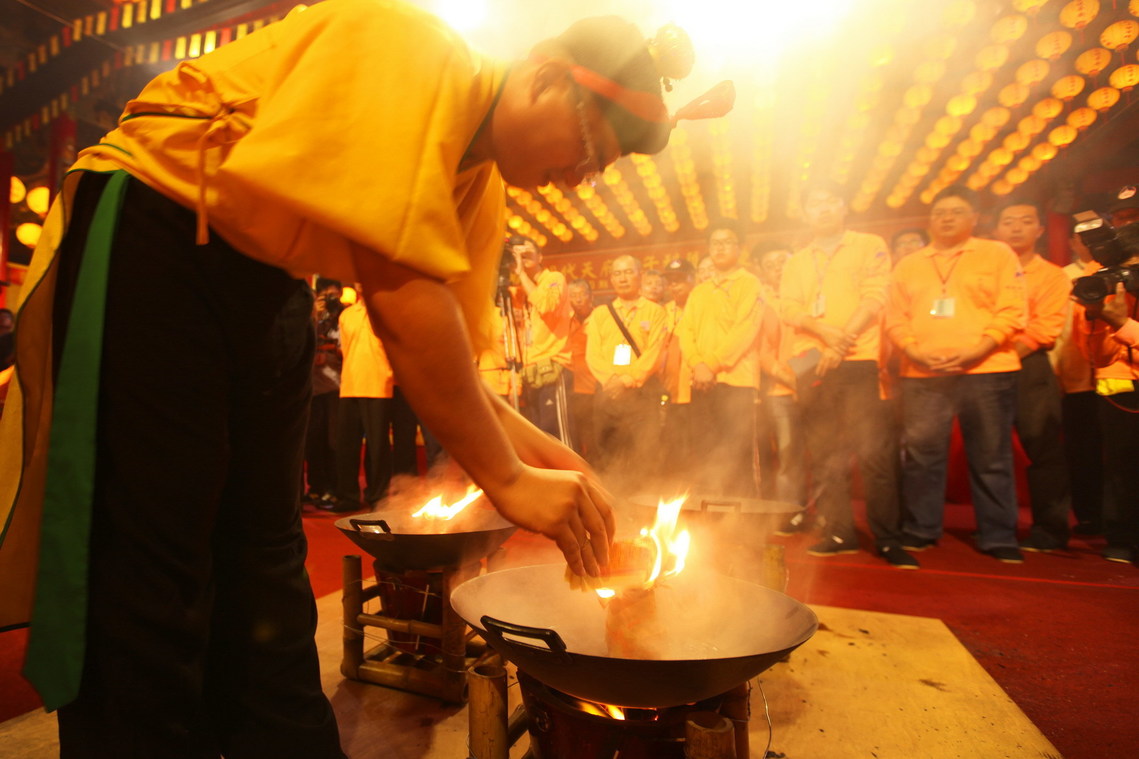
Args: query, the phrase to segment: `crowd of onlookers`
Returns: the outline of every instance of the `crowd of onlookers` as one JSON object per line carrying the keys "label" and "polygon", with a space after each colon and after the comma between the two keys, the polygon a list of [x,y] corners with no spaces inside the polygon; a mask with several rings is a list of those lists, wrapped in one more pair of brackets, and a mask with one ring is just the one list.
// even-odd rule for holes
{"label": "crowd of onlookers", "polygon": [[[1077,234],[1070,235],[1071,262],[1063,268],[1039,255],[1048,217],[1036,203],[1013,198],[994,210],[985,235],[978,234],[982,211],[972,190],[948,187],[932,203],[928,227],[901,230],[886,240],[847,228],[845,202],[837,186],[809,186],[801,200],[808,241],[795,247],[766,240],[745,250],[745,233],[734,220],[717,221],[707,231],[707,256],[643,271],[636,256],[619,255],[608,266],[613,299],[596,305],[589,284],[548,267],[537,244],[517,235],[506,242],[492,334],[477,359],[484,380],[543,430],[562,439],[622,487],[695,492],[716,497],[774,500],[799,507],[780,528],[782,534],[818,529],[811,555],[832,556],[860,550],[851,506],[853,465],[857,465],[875,552],[895,567],[917,568],[913,553],[936,546],[941,537],[951,436],[955,419],[967,458],[978,550],[1007,563],[1023,562],[1023,551],[1065,550],[1072,532],[1107,536],[1107,559],[1132,562],[1139,534],[1138,488],[1121,452],[1136,449],[1139,362],[1133,360],[1135,295],[1123,290],[1097,302],[1072,302],[1071,281],[1101,268]],[[314,507],[347,512],[382,499],[394,474],[417,472],[416,424],[361,304],[343,305],[340,284],[321,280],[317,286],[315,315],[318,345],[308,451],[308,500]],[[1018,536],[1014,433],[1026,458],[1032,527]],[[1139,197],[1125,197],[1108,209],[1118,228],[1139,217]],[[431,461],[440,453],[427,430],[423,433]],[[359,477],[362,449],[366,483],[361,494]]]}

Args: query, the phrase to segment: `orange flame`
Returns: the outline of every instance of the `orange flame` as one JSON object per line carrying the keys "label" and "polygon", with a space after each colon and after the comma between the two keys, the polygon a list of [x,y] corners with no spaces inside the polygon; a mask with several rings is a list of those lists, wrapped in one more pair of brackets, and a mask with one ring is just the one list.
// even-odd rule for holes
{"label": "orange flame", "polygon": [[413,518],[424,517],[430,519],[452,520],[456,516],[467,506],[482,495],[483,491],[470,485],[465,496],[451,505],[444,504],[442,495],[437,496],[429,501],[420,509],[412,515]]}
{"label": "orange flame", "polygon": [[[686,530],[677,531],[677,524],[680,512],[687,498],[687,494],[666,503],[662,498],[658,503],[658,510],[652,528],[642,528],[638,540],[652,547],[654,559],[652,567],[641,584],[642,589],[651,589],[662,576],[666,577],[675,575],[683,570],[691,541],[690,533]],[[617,589],[610,587],[596,588],[597,595],[603,599],[613,598],[617,593]]]}
{"label": "orange flame", "polygon": [[576,700],[576,705],[584,712],[591,715],[605,717],[609,717],[618,720],[626,720],[624,712],[620,707],[604,704],[597,704],[581,700]]}

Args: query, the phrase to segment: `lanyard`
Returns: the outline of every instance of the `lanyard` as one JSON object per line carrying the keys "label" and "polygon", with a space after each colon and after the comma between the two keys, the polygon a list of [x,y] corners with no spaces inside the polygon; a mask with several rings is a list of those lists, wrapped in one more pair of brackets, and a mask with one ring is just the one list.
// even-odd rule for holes
{"label": "lanyard", "polygon": [[941,293],[944,298],[947,295],[948,283],[952,275],[964,252],[963,248],[955,254],[947,272],[943,274],[937,260],[937,254],[934,254],[930,259],[941,284]]}

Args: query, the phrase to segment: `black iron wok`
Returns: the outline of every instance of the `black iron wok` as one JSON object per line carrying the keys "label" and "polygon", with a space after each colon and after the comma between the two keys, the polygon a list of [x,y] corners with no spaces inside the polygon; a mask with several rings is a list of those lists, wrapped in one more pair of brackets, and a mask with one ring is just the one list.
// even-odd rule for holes
{"label": "black iron wok", "polygon": [[657,659],[618,658],[608,655],[605,609],[595,593],[571,589],[564,577],[564,565],[538,565],[491,573],[463,583],[452,593],[451,604],[466,621],[481,631],[490,645],[525,672],[552,687],[584,700],[629,707],[657,708],[685,704],[718,695],[756,675],[810,638],[817,628],[817,617],[807,606],[777,591],[722,575],[689,569],[657,586],[655,593],[661,634],[652,643]]}
{"label": "black iron wok", "polygon": [[347,517],[337,520],[336,526],[362,549],[375,558],[375,563],[379,568],[396,573],[408,571],[462,566],[490,555],[518,529],[492,509],[474,504],[456,518],[456,523],[438,522],[422,518],[413,518],[409,513],[380,511],[358,517]]}

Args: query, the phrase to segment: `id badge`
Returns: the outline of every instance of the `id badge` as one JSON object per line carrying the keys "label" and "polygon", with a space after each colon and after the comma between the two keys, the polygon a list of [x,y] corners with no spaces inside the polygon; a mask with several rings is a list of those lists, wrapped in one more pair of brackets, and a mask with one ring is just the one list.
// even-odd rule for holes
{"label": "id badge", "polygon": [[616,346],[614,351],[613,362],[613,366],[629,366],[632,362],[632,350],[630,345],[622,343]]}
{"label": "id badge", "polygon": [[955,298],[951,297],[942,297],[934,300],[932,308],[930,310],[930,315],[936,318],[950,318],[955,316]]}
{"label": "id badge", "polygon": [[825,313],[826,306],[825,299],[825,295],[821,292],[817,294],[812,307],[810,315],[814,318],[822,317]]}

